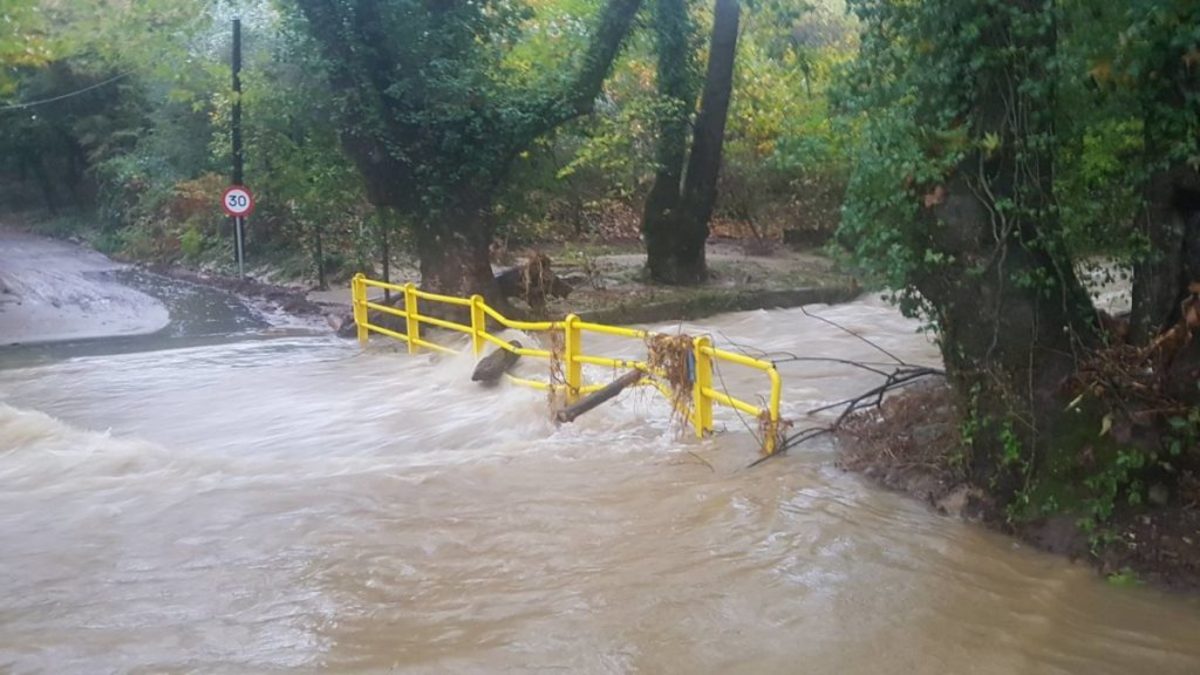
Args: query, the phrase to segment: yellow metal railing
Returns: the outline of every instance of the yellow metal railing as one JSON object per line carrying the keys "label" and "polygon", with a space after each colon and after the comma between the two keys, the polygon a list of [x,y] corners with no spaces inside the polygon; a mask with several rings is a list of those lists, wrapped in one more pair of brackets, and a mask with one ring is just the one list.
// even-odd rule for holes
{"label": "yellow metal railing", "polygon": [[[573,314],[560,321],[529,322],[509,319],[485,303],[481,295],[462,298],[421,291],[412,283],[397,285],[369,279],[359,273],[352,280],[353,315],[360,343],[366,344],[370,332],[376,332],[405,342],[410,353],[417,353],[421,348],[454,355],[455,350],[421,338],[421,325],[426,324],[471,336],[472,352],[478,357],[488,342],[517,355],[550,360],[552,355],[548,350],[515,346],[487,331],[488,318],[505,328],[529,332],[563,332],[562,368],[564,384],[556,385],[549,382],[509,376],[513,383],[543,390],[564,389],[568,402],[602,388],[605,384],[584,384],[583,364],[623,369],[637,369],[648,375],[638,384],[654,386],[671,401],[676,397],[644,361],[583,354],[583,335],[588,332],[646,341],[651,334],[638,329],[586,322]],[[700,438],[713,431],[713,403],[719,404],[748,414],[763,422],[763,449],[768,455],[777,451],[782,381],[773,363],[712,347],[709,336],[693,338],[692,353],[693,366],[690,422]],[[730,363],[762,371],[769,377],[770,388],[765,409],[713,388],[714,362]],[[467,308],[470,316],[470,325],[421,314],[420,307],[422,301]],[[404,309],[369,301],[367,288],[378,288],[403,294]],[[369,323],[369,314],[372,310],[405,319],[406,332],[402,333]]]}

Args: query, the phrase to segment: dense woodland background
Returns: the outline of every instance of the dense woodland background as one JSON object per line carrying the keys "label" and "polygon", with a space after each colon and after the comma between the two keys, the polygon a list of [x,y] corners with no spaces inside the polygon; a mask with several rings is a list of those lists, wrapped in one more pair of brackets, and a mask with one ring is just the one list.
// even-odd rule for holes
{"label": "dense woodland background", "polygon": [[[0,112],[0,171],[4,177],[3,204],[7,210],[48,209],[63,216],[48,227],[79,230],[104,252],[194,263],[229,260],[229,225],[212,205],[230,176],[230,21],[235,14],[243,18],[246,179],[260,202],[249,233],[249,256],[282,264],[291,276],[315,277],[314,251],[320,237],[324,269],[333,281],[378,262],[381,229],[391,229],[395,251],[416,245],[400,217],[372,206],[360,174],[339,143],[339,132],[363,122],[338,115],[347,102],[327,84],[328,62],[294,4],[265,2],[5,2],[10,20],[36,33],[32,54],[11,46],[0,100],[13,103],[47,99],[121,76],[119,81],[58,103]],[[837,2],[818,7],[789,1],[748,5],[741,22],[732,108],[729,112],[716,224],[722,234],[779,239],[786,229],[829,235],[836,227],[847,174],[847,144],[852,132],[830,118],[827,95],[836,66],[852,57],[856,43],[855,22]],[[514,249],[532,242],[573,239],[638,240],[644,200],[655,178],[658,121],[673,112],[657,91],[653,9],[642,6],[589,116],[575,118],[534,140],[513,159],[493,207],[497,240]],[[547,74],[569,62],[585,47],[601,4],[584,0],[545,2],[520,3],[521,16],[503,30],[520,31],[521,40],[483,58],[504,60],[502,77],[549,88]],[[687,2],[689,59],[703,63],[713,6]],[[698,83],[704,73],[693,66],[685,77]]]}

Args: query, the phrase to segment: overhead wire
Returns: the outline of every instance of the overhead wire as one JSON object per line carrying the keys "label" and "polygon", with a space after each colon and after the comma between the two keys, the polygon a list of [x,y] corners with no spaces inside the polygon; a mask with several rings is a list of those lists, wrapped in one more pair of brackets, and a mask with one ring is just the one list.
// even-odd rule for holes
{"label": "overhead wire", "polygon": [[[137,70],[128,70],[97,83],[60,95],[44,99],[4,105],[0,105],[0,112],[9,112],[30,109],[72,98],[115,83],[134,74]],[[212,22],[215,27],[216,17],[199,12],[193,19],[182,26],[180,30],[185,34],[191,34],[207,20]]]}
{"label": "overhead wire", "polygon": [[131,75],[135,71],[127,71],[102,81],[77,90],[49,98],[32,101],[0,106],[0,112],[23,110],[58,102],[64,100],[78,96],[103,87],[110,85]]}

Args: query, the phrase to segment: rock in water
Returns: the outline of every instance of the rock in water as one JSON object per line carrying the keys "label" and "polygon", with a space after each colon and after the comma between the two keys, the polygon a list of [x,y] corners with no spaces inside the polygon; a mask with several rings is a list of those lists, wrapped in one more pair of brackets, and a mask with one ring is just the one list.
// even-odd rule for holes
{"label": "rock in water", "polygon": [[[498,347],[496,351],[479,361],[472,376],[472,381],[488,383],[493,383],[499,380],[519,359],[519,355]],[[515,348],[521,348],[521,344],[513,339],[510,344]]]}

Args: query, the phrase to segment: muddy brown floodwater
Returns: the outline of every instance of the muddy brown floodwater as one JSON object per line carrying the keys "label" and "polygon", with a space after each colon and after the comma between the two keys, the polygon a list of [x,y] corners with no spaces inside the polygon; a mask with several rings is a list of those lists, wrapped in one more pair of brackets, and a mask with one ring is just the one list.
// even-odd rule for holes
{"label": "muddy brown floodwater", "polygon": [[[1041,673],[1200,673],[1200,604],[1147,589],[1111,587],[1089,570],[952,519],[835,469],[833,448],[816,442],[750,470],[756,443],[736,413],[718,411],[723,433],[702,441],[673,434],[666,405],[649,392],[633,392],[561,429],[550,423],[541,393],[505,386],[485,390],[470,383],[470,358],[410,357],[379,344],[367,350],[332,338],[296,336],[149,352],[73,357],[0,371],[0,670],[19,673],[336,671],[489,672],[556,670],[568,672]],[[866,345],[794,310],[725,315],[683,329],[769,350],[879,360]],[[818,310],[913,362],[936,362],[935,349],[892,309],[871,299]],[[829,364],[783,365],[787,417],[874,385],[868,374]],[[723,385],[749,396],[758,380],[726,368]],[[636,353],[639,345],[588,337],[589,351]]]}

